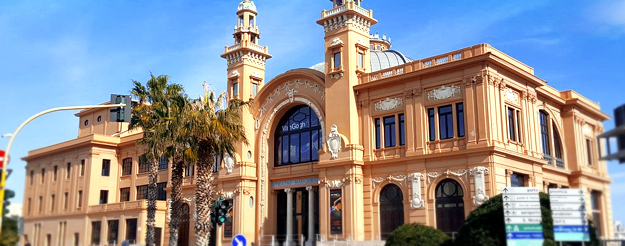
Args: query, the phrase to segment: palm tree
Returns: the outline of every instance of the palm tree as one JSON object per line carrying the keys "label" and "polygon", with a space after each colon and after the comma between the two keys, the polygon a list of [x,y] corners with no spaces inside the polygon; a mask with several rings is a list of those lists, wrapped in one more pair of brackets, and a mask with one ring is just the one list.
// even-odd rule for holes
{"label": "palm tree", "polygon": [[169,83],[169,77],[165,75],[161,75],[157,77],[152,75],[147,83],[147,88],[137,81],[133,81],[134,87],[131,92],[136,97],[139,99],[139,104],[133,107],[131,121],[128,129],[142,128],[143,132],[143,138],[138,142],[146,147],[146,157],[149,162],[149,173],[147,220],[146,245],[150,245],[154,244],[155,230],[154,232],[157,192],[157,184],[158,164],[161,157],[166,153],[167,147],[171,145],[174,139],[172,135],[175,126],[177,113],[181,112],[176,103],[184,97],[184,90],[181,85]]}
{"label": "palm tree", "polygon": [[244,128],[241,123],[241,114],[242,108],[248,104],[239,100],[233,100],[226,104],[226,94],[222,93],[217,96],[215,92],[204,86],[204,96],[192,104],[192,113],[190,118],[192,119],[194,132],[197,136],[197,141],[195,146],[198,160],[196,164],[196,189],[195,193],[196,213],[195,227],[196,245],[201,246],[207,245],[209,238],[212,225],[210,221],[211,203],[214,199],[215,190],[213,184],[213,175],[214,157],[218,155],[221,156],[228,154],[234,157],[235,144],[243,142],[247,144],[247,140]]}

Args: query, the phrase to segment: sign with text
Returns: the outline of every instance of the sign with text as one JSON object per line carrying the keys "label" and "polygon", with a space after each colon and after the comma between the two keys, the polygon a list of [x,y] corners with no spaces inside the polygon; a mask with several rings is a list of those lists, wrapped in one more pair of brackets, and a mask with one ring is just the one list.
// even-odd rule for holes
{"label": "sign with text", "polygon": [[504,213],[504,219],[506,231],[507,245],[522,246],[542,246],[544,241],[542,224],[540,224],[542,220],[540,206],[540,201],[537,188],[531,187],[503,187],[502,194]]}
{"label": "sign with text", "polygon": [[588,224],[585,203],[584,191],[580,189],[565,189],[551,188],[549,190],[553,221],[554,221],[554,233],[555,241],[590,241]]}

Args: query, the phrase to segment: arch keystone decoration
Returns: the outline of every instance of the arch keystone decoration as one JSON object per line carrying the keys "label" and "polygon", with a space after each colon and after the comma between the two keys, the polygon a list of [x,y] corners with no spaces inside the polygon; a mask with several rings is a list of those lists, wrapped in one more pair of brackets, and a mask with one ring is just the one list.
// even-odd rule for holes
{"label": "arch keystone decoration", "polygon": [[340,134],[338,132],[338,128],[334,123],[331,127],[331,131],[328,136],[327,143],[328,150],[331,152],[331,159],[337,159],[338,157],[338,153],[340,152],[342,143]]}
{"label": "arch keystone decoration", "polygon": [[489,169],[485,167],[479,166],[471,169],[470,174],[470,175],[474,176],[475,197],[474,195],[473,198],[473,203],[476,205],[480,205],[490,198],[485,194],[485,186],[484,175],[489,174]]}
{"label": "arch keystone decoration", "polygon": [[421,197],[421,181],[424,177],[424,175],[420,173],[414,173],[410,174],[409,179],[412,183],[412,197],[410,201],[411,208],[415,209],[424,208],[424,202],[422,198]]}

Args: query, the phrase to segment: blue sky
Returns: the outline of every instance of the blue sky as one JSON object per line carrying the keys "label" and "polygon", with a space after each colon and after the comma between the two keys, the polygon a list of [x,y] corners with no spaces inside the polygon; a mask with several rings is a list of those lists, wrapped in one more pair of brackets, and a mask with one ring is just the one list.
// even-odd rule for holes
{"label": "blue sky", "polygon": [[[121,1],[92,1],[82,0],[26,1],[0,1],[0,107],[0,134],[12,132],[31,115],[52,107],[98,104],[108,100],[110,94],[127,94],[132,86],[131,80],[146,82],[150,73],[170,75],[172,82],[182,84],[191,97],[199,96],[204,80],[220,91],[225,89],[226,61],[218,56],[224,52],[224,46],[233,45],[232,32],[237,20],[235,13],[238,1]],[[468,1],[452,0],[448,1],[366,0],[362,6],[372,10],[379,23],[372,27],[372,32],[385,33],[392,37],[393,48],[416,60],[482,43],[488,43],[535,69],[535,74],[559,90],[573,89],[592,100],[600,102],[603,111],[613,116],[613,109],[625,102],[625,0],[611,1]],[[260,45],[268,46],[273,58],[267,62],[266,78],[271,78],[292,68],[309,67],[323,60],[323,28],[314,22],[320,18],[320,10],[332,8],[328,0],[303,0],[277,1],[257,0],[259,14],[257,20],[261,33]],[[8,188],[18,192],[12,203],[21,203],[24,186],[24,162],[18,159],[27,155],[27,151],[75,138],[79,123],[74,111],[54,113],[44,116],[27,125],[17,137],[11,151],[13,173],[8,181]],[[612,179],[612,200],[615,219],[625,221],[625,212],[617,205],[625,203],[625,166],[610,162],[608,166]],[[614,121],[604,121],[605,129],[613,129]],[[0,139],[0,146],[7,146],[8,138]]]}

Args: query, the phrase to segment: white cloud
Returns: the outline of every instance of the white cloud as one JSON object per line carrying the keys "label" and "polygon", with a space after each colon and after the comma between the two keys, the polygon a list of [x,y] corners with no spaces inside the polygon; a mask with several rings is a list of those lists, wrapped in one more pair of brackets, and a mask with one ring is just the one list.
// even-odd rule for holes
{"label": "white cloud", "polygon": [[597,23],[609,26],[610,27],[615,27],[618,29],[622,29],[622,31],[625,31],[625,0],[607,0],[603,1],[599,1],[595,2],[595,5],[589,7],[586,13],[587,17]]}

